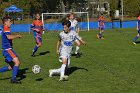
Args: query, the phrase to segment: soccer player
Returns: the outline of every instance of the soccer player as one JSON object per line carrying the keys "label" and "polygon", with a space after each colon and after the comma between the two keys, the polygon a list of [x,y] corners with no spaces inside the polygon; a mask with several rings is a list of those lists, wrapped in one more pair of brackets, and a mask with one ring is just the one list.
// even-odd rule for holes
{"label": "soccer player", "polygon": [[58,69],[53,69],[49,70],[49,76],[52,77],[54,75],[58,74],[60,75],[60,79],[58,80],[63,81],[64,81],[68,79],[68,76],[65,75],[65,71],[67,67],[68,69],[70,62],[70,58],[72,50],[73,45],[76,39],[77,41],[77,39],[83,44],[85,44],[85,40],[84,42],[81,38],[76,32],[72,31],[69,30],[71,25],[71,22],[67,20],[62,23],[64,30],[59,34],[59,38],[57,43],[56,52],[58,55],[59,53],[59,61],[63,63],[62,64],[60,68]]}
{"label": "soccer player", "polygon": [[104,39],[103,35],[102,35],[104,31],[104,26],[105,28],[103,15],[102,13],[98,20],[98,22],[99,34],[97,34],[97,38],[100,39]]}
{"label": "soccer player", "polygon": [[140,16],[138,16],[136,26],[137,31],[138,29],[138,33],[134,39],[132,43],[135,45],[136,45],[136,42],[140,35]]}
{"label": "soccer player", "polygon": [[[75,31],[78,35],[80,31],[80,29],[78,23],[78,22],[75,18],[75,14],[74,13],[70,13],[69,16],[69,20],[71,23],[70,31]],[[79,52],[80,46],[81,45],[79,40],[75,40],[76,46],[75,55],[76,53],[76,58],[79,58],[80,56]]]}
{"label": "soccer player", "polygon": [[34,57],[36,52],[37,52],[38,48],[41,47],[42,43],[42,34],[44,30],[42,22],[40,19],[40,14],[38,13],[35,14],[35,19],[32,23],[31,26],[31,30],[33,30],[33,34],[36,42],[36,46],[34,48],[32,52],[32,55],[30,55]]}
{"label": "soccer player", "polygon": [[15,83],[17,84],[22,83],[16,79],[16,78],[18,71],[20,63],[20,62],[16,53],[14,52],[13,47],[12,40],[17,38],[21,38],[21,35],[12,35],[10,29],[11,22],[10,18],[3,18],[3,29],[1,34],[2,36],[2,53],[5,58],[5,62],[9,65],[7,66],[3,66],[5,67],[0,68],[0,73],[5,72],[11,70],[12,70],[12,74],[11,83]]}

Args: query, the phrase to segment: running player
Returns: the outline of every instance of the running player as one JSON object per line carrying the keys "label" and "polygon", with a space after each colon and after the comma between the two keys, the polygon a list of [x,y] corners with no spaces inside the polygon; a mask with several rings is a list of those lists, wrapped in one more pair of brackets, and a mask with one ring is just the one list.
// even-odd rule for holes
{"label": "running player", "polygon": [[[74,13],[70,13],[69,18],[69,20],[71,23],[70,31],[75,31],[79,36],[80,29],[78,23],[78,22],[75,18],[75,14]],[[80,56],[79,52],[80,46],[80,41],[79,40],[75,40],[76,46],[75,55],[76,53],[76,58],[79,58]]]}
{"label": "running player", "polygon": [[75,41],[76,40],[78,39],[82,44],[86,44],[85,43],[77,33],[73,31],[70,31],[69,29],[71,25],[71,22],[67,20],[66,20],[62,23],[63,25],[64,31],[62,31],[59,35],[59,40],[58,40],[56,49],[56,53],[59,54],[59,61],[63,63],[62,64],[60,68],[58,69],[53,69],[49,70],[49,76],[52,77],[54,75],[58,74],[60,75],[60,79],[58,80],[63,81],[68,79],[68,76],[65,75],[65,69],[69,67],[70,62],[70,58],[72,50],[73,45]]}
{"label": "running player", "polygon": [[22,83],[16,79],[16,78],[18,71],[20,63],[20,62],[16,53],[14,52],[13,47],[12,40],[17,38],[21,38],[21,35],[11,35],[10,26],[12,24],[10,18],[3,18],[3,29],[1,34],[2,36],[2,53],[5,58],[5,62],[9,65],[7,66],[3,66],[5,67],[0,68],[0,73],[5,72],[11,70],[12,70],[12,74],[11,83],[15,83],[17,84]]}
{"label": "running player", "polygon": [[136,29],[138,32],[138,33],[134,39],[132,43],[135,45],[136,45],[136,42],[140,35],[140,16],[138,16],[136,25]]}
{"label": "running player", "polygon": [[103,35],[102,35],[104,31],[104,26],[105,28],[103,15],[102,13],[98,20],[98,22],[99,34],[97,34],[97,38],[100,39],[104,39]]}
{"label": "running player", "polygon": [[42,22],[40,19],[40,17],[39,13],[36,13],[35,16],[35,20],[32,22],[31,27],[32,31],[33,29],[33,34],[36,42],[36,46],[34,48],[32,52],[32,55],[30,55],[34,57],[36,52],[37,52],[38,48],[41,47],[42,43],[42,34],[44,30]]}

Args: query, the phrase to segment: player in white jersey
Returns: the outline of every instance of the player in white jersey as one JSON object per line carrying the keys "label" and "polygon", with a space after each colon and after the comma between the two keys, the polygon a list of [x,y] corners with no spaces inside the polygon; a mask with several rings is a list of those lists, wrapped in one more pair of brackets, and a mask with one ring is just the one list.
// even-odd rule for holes
{"label": "player in white jersey", "polygon": [[[70,31],[73,31],[77,33],[78,35],[80,30],[78,23],[78,22],[75,18],[75,17],[74,13],[70,13],[69,18],[69,20],[71,23]],[[75,40],[76,46],[75,55],[76,53],[76,58],[79,58],[80,56],[79,52],[78,52],[80,48],[80,44],[79,40]]]}
{"label": "player in white jersey", "polygon": [[60,75],[60,79],[58,80],[63,81],[68,79],[68,76],[65,75],[65,69],[69,67],[70,62],[70,58],[72,50],[73,45],[75,41],[76,40],[78,39],[82,44],[86,44],[85,43],[82,39],[76,32],[68,30],[70,29],[71,22],[67,20],[66,20],[62,23],[64,30],[65,31],[62,31],[59,35],[59,39],[57,43],[56,52],[58,55],[59,53],[59,61],[63,63],[62,64],[60,68],[58,69],[53,69],[49,70],[49,76],[52,77],[52,76],[57,74],[57,75],[59,74]]}

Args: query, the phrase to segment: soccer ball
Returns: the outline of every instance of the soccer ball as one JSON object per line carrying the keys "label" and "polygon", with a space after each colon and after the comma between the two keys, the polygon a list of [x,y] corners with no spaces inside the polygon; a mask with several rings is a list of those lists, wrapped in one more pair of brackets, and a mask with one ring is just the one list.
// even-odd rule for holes
{"label": "soccer ball", "polygon": [[40,73],[41,69],[42,68],[38,65],[34,65],[32,68],[32,72],[35,74],[36,74]]}

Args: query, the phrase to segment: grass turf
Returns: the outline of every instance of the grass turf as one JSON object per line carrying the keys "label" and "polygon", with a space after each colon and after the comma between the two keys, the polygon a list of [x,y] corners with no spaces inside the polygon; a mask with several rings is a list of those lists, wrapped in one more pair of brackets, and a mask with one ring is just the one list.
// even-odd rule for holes
{"label": "grass turf", "polygon": [[[53,78],[48,77],[48,70],[54,68],[59,68],[61,64],[59,63],[58,58],[55,52],[56,45],[58,32],[48,32],[43,35],[43,45],[39,49],[37,53],[36,52],[36,57],[31,57],[31,52],[35,44],[32,34],[25,33],[21,33],[23,37],[21,39],[17,39],[13,41],[14,45],[14,49],[20,58],[21,64],[19,72],[20,72],[20,77],[17,77],[23,81],[21,85],[14,85],[9,83],[9,79],[11,78],[11,71],[4,73],[0,73],[0,93],[139,93],[140,91],[140,73],[139,75],[140,69],[140,64],[139,60],[140,50],[140,44],[135,46],[131,44],[133,39],[137,33],[135,29],[109,29],[111,30],[106,30],[104,34],[105,38],[104,40],[100,40],[96,38],[97,30],[91,30],[88,32],[81,32],[80,34],[87,43],[86,47],[82,45],[80,51],[82,54],[80,58],[75,58],[73,55],[71,58],[69,81],[63,82],[59,82],[59,76],[51,77]],[[40,65],[42,69],[41,73],[37,74],[32,74],[31,67],[36,64]],[[0,67],[6,65],[3,57],[1,53],[0,60]]]}

